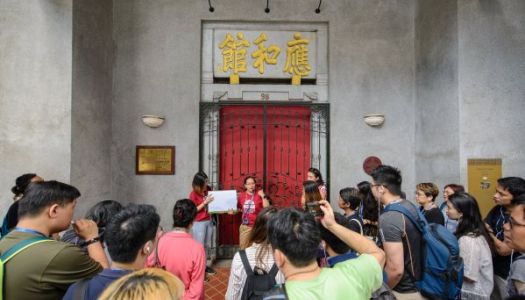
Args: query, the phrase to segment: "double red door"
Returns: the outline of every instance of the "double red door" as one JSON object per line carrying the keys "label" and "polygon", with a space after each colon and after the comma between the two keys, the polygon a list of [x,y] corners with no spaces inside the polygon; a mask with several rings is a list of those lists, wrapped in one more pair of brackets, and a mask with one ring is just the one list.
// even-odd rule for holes
{"label": "double red door", "polygon": [[[306,177],[306,173],[310,165],[310,142],[311,138],[310,127],[310,108],[302,106],[242,105],[222,107],[220,113],[220,123],[219,136],[220,140],[219,185],[221,189],[233,189],[239,192],[244,190],[243,182],[245,177],[250,175],[255,177],[258,189],[262,188],[271,199],[273,206],[282,207],[299,206],[302,189],[302,183]],[[228,215],[221,215],[218,229],[219,239],[219,245],[238,245],[240,214],[234,216]]]}

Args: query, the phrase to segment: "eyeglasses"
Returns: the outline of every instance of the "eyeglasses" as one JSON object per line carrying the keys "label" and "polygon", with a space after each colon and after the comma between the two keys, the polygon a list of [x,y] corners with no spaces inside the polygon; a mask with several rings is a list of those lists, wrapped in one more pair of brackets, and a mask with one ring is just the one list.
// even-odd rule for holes
{"label": "eyeglasses", "polygon": [[511,229],[514,227],[512,226],[525,227],[525,224],[520,223],[515,220],[511,217],[509,219],[509,224]]}

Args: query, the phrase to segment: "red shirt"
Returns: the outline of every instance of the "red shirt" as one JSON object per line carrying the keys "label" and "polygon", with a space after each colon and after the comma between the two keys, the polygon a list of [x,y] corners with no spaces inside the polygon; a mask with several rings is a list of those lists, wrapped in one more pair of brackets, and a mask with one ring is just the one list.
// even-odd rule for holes
{"label": "red shirt", "polygon": [[248,194],[246,191],[239,194],[238,204],[238,208],[242,213],[242,224],[251,227],[253,227],[256,218],[258,214],[263,208],[263,199],[256,193],[253,195]]}
{"label": "red shirt", "polygon": [[[197,194],[196,192],[192,191],[189,195],[189,199],[197,206],[198,206],[204,202],[204,196],[202,195]],[[195,221],[206,221],[211,219],[210,216],[207,211],[207,208],[204,208],[200,211],[198,211],[196,216]]]}

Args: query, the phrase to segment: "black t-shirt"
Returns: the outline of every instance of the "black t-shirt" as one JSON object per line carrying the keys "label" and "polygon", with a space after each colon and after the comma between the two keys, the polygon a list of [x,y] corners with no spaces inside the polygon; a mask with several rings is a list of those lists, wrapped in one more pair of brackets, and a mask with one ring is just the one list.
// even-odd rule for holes
{"label": "black t-shirt", "polygon": [[[417,291],[415,280],[421,278],[422,270],[422,239],[421,234],[408,218],[405,217],[402,213],[394,211],[391,211],[382,213],[379,219],[379,226],[381,243],[390,242],[402,242],[403,246],[404,264],[404,272],[400,281],[393,289],[398,292],[403,293],[413,292]],[[399,204],[403,206],[413,213],[414,217],[418,218],[417,208],[407,200],[402,200]],[[389,205],[398,205],[393,203]]]}
{"label": "black t-shirt", "polygon": [[[489,224],[489,225],[497,238],[502,241],[504,240],[504,235],[503,224],[507,223],[509,222],[510,214],[503,206],[498,205],[491,209],[484,221],[485,223]],[[505,256],[501,256],[495,252],[495,256],[493,258],[493,265],[494,273],[499,276],[505,279],[507,278],[510,270],[511,260],[511,255]],[[520,256],[518,252],[516,252],[514,257]]]}
{"label": "black t-shirt", "polygon": [[444,218],[439,208],[437,207],[433,207],[429,210],[426,210],[421,207],[420,206],[420,211],[422,212],[426,219],[428,223],[434,223],[442,225],[444,225]]}
{"label": "black t-shirt", "polygon": [[353,231],[360,234],[363,234],[363,222],[361,218],[357,212],[352,215],[348,216],[345,217],[348,219],[349,223],[349,228]]}

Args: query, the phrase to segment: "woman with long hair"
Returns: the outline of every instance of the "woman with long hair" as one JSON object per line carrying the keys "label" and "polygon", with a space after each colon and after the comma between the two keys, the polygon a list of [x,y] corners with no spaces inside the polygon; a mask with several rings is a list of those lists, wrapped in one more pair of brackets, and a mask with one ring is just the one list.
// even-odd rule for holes
{"label": "woman with long hair", "polygon": [[256,181],[255,177],[250,175],[244,179],[244,183],[245,191],[238,194],[238,209],[242,214],[241,218],[242,222],[239,228],[239,248],[242,250],[246,248],[250,245],[250,234],[253,228],[257,216],[262,209],[269,206],[269,202],[267,197],[262,189],[257,192],[256,185]]}
{"label": "woman with long hair", "polygon": [[[206,253],[206,257],[209,257],[211,246],[213,230],[213,226],[210,215],[208,214],[207,207],[210,202],[213,201],[213,196],[208,194],[208,177],[204,172],[200,171],[194,175],[192,183],[192,190],[190,193],[188,198],[194,203],[197,209],[197,214],[192,229],[193,237],[203,245]],[[214,274],[217,272],[210,267],[206,266],[206,272],[210,274]]]}
{"label": "woman with long hair", "polygon": [[28,173],[20,176],[16,178],[15,183],[11,190],[14,195],[13,197],[14,203],[11,204],[3,220],[2,226],[1,228],[0,237],[6,235],[17,225],[18,221],[18,209],[19,201],[23,196],[27,188],[31,183],[44,181],[45,180],[36,174],[32,173]]}
{"label": "woman with long hair", "polygon": [[[270,206],[265,208],[258,214],[253,228],[250,235],[250,241],[252,245],[244,250],[251,268],[253,270],[257,268],[269,273],[275,263],[271,247],[269,243],[267,225],[269,218],[277,212],[277,208]],[[240,256],[241,255],[238,251],[235,255],[232,261],[230,274],[227,291],[225,297],[228,300],[236,300],[241,298],[247,275]],[[276,284],[282,284],[285,280],[284,275],[279,271],[276,276]]]}
{"label": "woman with long hair", "polygon": [[494,285],[493,277],[492,254],[492,242],[484,225],[476,199],[467,193],[459,192],[450,196],[447,203],[447,214],[450,219],[457,220],[458,224],[455,234],[458,239],[460,250],[460,254],[464,261],[464,279],[461,294],[461,299],[489,299]]}
{"label": "woman with long hair", "polygon": [[371,190],[371,184],[367,181],[361,181],[357,186],[361,200],[361,206],[360,210],[363,223],[363,229],[364,235],[370,238],[375,241],[377,241],[378,233],[378,219],[381,212],[381,207],[378,202],[374,197]]}
{"label": "woman with long hair", "polygon": [[319,186],[318,182],[309,180],[303,182],[303,193],[301,199],[301,207],[306,210],[306,203],[313,202],[317,202],[321,200],[323,200],[322,195],[320,192]]}
{"label": "woman with long hair", "polygon": [[163,268],[181,279],[185,287],[184,299],[204,299],[204,284],[206,260],[205,252],[202,244],[194,239],[191,234],[191,231],[197,211],[195,204],[190,199],[181,199],[176,202],[173,209],[173,229],[160,237],[154,252],[150,256],[147,262],[147,266],[152,267],[159,267]]}
{"label": "woman with long hair", "polygon": [[308,169],[307,176],[307,181],[314,181],[318,184],[318,188],[320,193],[323,200],[327,200],[327,188],[322,176],[321,171],[320,173],[319,169],[313,167]]}

